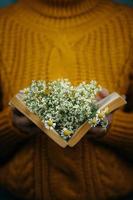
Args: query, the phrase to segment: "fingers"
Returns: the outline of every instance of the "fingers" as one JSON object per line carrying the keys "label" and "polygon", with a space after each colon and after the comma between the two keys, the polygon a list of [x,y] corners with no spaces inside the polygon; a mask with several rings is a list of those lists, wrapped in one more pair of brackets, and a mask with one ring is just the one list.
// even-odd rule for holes
{"label": "fingers", "polygon": [[105,88],[104,87],[100,94],[102,98],[103,98],[109,95],[109,91]]}
{"label": "fingers", "polygon": [[12,117],[13,124],[20,130],[26,133],[29,133],[34,134],[34,133],[38,134],[42,133],[41,129],[40,129],[30,120],[26,117],[20,112],[15,108],[16,109],[12,109],[13,114]]}
{"label": "fingers", "polygon": [[15,124],[26,126],[34,125],[33,124],[33,122],[26,117],[20,112],[16,109],[11,110],[13,111],[13,116],[12,114],[13,120],[14,123],[15,121]]}
{"label": "fingers", "polygon": [[110,114],[106,117],[110,126],[111,123],[112,121],[112,114]]}
{"label": "fingers", "polygon": [[15,108],[11,108],[13,113],[19,116],[24,116],[19,110]]}
{"label": "fingers", "polygon": [[106,136],[107,131],[108,130],[101,127],[94,127],[96,128],[91,128],[90,132],[88,134],[88,139],[92,139],[91,138],[93,139],[103,137],[105,134]]}
{"label": "fingers", "polygon": [[104,134],[105,136],[107,132],[109,127],[110,127],[112,120],[112,114],[111,114],[106,117],[108,121],[108,127],[107,128],[103,128],[99,126],[95,127],[92,127],[90,131],[88,132],[88,136],[89,140],[91,138],[99,138],[104,136]]}
{"label": "fingers", "polygon": [[28,126],[33,125],[33,122],[29,120],[29,119],[24,116],[19,116],[14,114],[13,117],[13,121],[16,121],[18,125]]}
{"label": "fingers", "polygon": [[100,127],[92,127],[91,130],[91,134],[92,134],[96,135],[99,134],[103,132],[103,129]]}
{"label": "fingers", "polygon": [[34,128],[33,126],[31,130],[32,133],[41,134],[43,133],[42,130],[35,125],[34,124]]}
{"label": "fingers", "polygon": [[102,91],[97,94],[97,100],[100,100],[104,98],[109,95],[109,91],[105,88],[103,88]]}

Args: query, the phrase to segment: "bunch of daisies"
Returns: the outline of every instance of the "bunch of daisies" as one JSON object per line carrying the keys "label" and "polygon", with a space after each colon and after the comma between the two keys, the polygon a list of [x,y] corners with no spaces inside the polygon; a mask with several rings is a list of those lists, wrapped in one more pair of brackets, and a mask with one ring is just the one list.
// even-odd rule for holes
{"label": "bunch of daisies", "polygon": [[82,82],[77,86],[73,86],[69,80],[65,79],[60,79],[62,80],[57,80],[49,82],[45,82],[44,80],[32,81],[30,86],[21,91],[23,97],[23,101],[24,101],[28,109],[39,117],[44,124],[47,129],[54,129],[63,139],[67,141],[71,138],[74,133],[84,122],[88,121],[91,127],[95,127],[99,125],[106,129],[108,122],[106,116],[108,113],[107,109],[100,111],[98,109],[97,98],[96,100],[97,95],[102,89],[100,85],[98,85],[96,81],[92,81],[89,83]]}

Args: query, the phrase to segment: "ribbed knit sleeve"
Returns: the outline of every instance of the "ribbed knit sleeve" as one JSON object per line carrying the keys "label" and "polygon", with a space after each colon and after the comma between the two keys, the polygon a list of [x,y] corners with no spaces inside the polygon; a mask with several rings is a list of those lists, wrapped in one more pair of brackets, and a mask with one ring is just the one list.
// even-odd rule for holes
{"label": "ribbed knit sleeve", "polygon": [[133,157],[133,113],[127,113],[121,110],[118,111],[117,111],[113,114],[113,118],[111,126],[108,132],[104,138],[102,140],[107,142],[113,145],[114,145],[119,148],[120,147],[122,152],[124,150],[131,154]]}
{"label": "ribbed knit sleeve", "polygon": [[[28,134],[21,132],[13,125],[12,118],[12,112],[8,105],[5,107],[3,106],[2,89],[3,87],[1,81],[0,82],[0,116],[0,163],[6,157],[7,159],[7,156],[12,154],[16,148],[17,144],[18,144],[22,141],[29,137]],[[0,63],[0,76],[1,78],[1,73],[2,65],[0,61]]]}
{"label": "ribbed knit sleeve", "polygon": [[7,108],[3,109],[0,113],[0,158],[4,158],[2,157],[6,156],[13,151],[14,151],[15,145],[19,142],[20,142],[24,139],[28,137],[26,135],[21,133],[18,129],[13,126],[11,118],[11,113],[10,108]]}
{"label": "ribbed knit sleeve", "polygon": [[[132,104],[133,100],[133,76],[132,78],[133,72],[133,64],[132,59],[131,57],[131,62],[129,62],[131,66],[130,65],[131,69],[129,75],[129,79],[130,79],[129,83],[129,87],[127,93],[127,104],[125,109],[121,109],[113,113],[113,117],[111,125],[107,133],[102,139],[102,141],[107,142],[107,143],[112,145],[115,146],[120,149],[121,152],[125,152],[127,156],[133,160],[133,102]],[[133,57],[133,54],[132,55]]]}

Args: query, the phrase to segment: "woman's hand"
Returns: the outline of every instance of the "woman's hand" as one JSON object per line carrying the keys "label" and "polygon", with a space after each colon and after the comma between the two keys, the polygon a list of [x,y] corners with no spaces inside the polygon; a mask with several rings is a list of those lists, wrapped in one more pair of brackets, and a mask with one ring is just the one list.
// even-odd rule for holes
{"label": "woman's hand", "polygon": [[[109,127],[111,123],[112,119],[112,114],[109,114],[107,117],[109,124],[107,129],[101,128],[103,127],[99,127],[91,128],[91,129],[88,133],[88,138],[99,138],[105,135],[106,135],[107,131],[107,130]],[[98,95],[97,99],[100,100],[104,98],[109,95],[109,93],[107,89],[103,89]]]}
{"label": "woman's hand", "polygon": [[38,133],[37,134],[42,132],[41,129],[40,129],[31,121],[20,112],[15,108],[13,108],[12,111],[12,117],[13,125],[21,131],[28,134],[34,134]]}

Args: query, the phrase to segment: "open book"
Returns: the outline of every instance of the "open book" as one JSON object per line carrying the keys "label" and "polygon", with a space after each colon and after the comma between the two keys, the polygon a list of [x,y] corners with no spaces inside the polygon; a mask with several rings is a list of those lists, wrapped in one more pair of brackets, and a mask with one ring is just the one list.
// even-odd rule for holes
{"label": "open book", "polygon": [[[72,147],[78,143],[81,139],[91,128],[91,127],[88,122],[86,122],[81,126],[80,126],[67,143],[55,130],[51,130],[46,128],[43,123],[38,116],[31,112],[29,110],[25,104],[22,99],[22,95],[20,94],[18,94],[14,96],[9,103],[9,104],[11,107],[15,107],[17,109],[22,113],[34,123],[46,134],[54,141],[59,145],[64,148],[67,146],[68,146]],[[126,104],[126,102],[124,98],[117,93],[115,92],[112,93],[100,101],[98,103],[100,111],[101,110],[106,108],[107,106],[110,112],[114,111],[122,106]]]}

